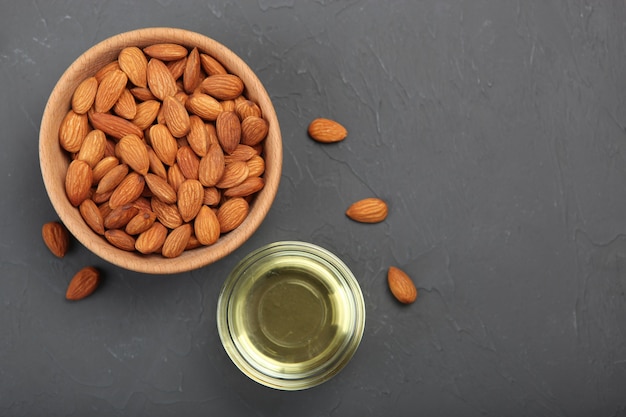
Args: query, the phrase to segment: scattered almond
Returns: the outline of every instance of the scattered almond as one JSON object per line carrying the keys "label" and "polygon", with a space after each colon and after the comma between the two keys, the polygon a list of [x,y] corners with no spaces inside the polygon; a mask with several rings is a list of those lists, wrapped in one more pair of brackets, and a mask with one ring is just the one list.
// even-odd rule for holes
{"label": "scattered almond", "polygon": [[387,276],[388,284],[391,292],[398,301],[404,304],[408,304],[412,303],[416,300],[418,293],[414,284],[410,277],[403,271],[397,267],[391,266],[388,270]]}
{"label": "scattered almond", "polygon": [[388,211],[388,206],[384,201],[378,198],[366,198],[352,204],[346,211],[346,215],[353,220],[362,223],[375,223],[382,222],[387,217]]}
{"label": "scattered almond", "polygon": [[53,221],[44,224],[42,228],[42,238],[45,244],[52,253],[59,258],[63,258],[67,252],[69,246],[70,240],[69,232],[63,224],[59,222]]}
{"label": "scattered almond", "polygon": [[341,141],[346,138],[347,134],[346,128],[337,122],[333,120],[325,118],[317,118],[310,123],[308,130],[310,137],[316,141],[324,143],[332,143]]}
{"label": "scattered almond", "polygon": [[66,299],[74,301],[82,299],[92,294],[97,288],[100,282],[100,272],[94,267],[85,267],[77,272],[69,283],[66,293]]}

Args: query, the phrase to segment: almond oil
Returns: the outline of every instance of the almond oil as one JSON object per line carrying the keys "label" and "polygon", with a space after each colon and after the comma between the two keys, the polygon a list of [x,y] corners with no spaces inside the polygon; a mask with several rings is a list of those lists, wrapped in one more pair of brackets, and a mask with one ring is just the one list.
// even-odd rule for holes
{"label": "almond oil", "polygon": [[243,260],[226,282],[220,298],[218,309],[218,328],[227,351],[235,363],[246,373],[259,382],[282,389],[301,389],[322,382],[332,375],[347,362],[354,352],[362,336],[365,312],[361,292],[355,279],[345,265],[332,254],[316,246],[299,242],[281,242],[261,249]]}

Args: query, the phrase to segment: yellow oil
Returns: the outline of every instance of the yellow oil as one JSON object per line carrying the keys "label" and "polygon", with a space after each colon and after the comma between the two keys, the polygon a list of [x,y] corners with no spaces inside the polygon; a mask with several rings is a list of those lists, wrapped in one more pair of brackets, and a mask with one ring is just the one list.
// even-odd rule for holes
{"label": "yellow oil", "polygon": [[337,277],[329,268],[305,257],[295,256],[282,257],[261,262],[246,273],[248,277],[232,293],[230,317],[231,331],[239,344],[238,350],[245,353],[247,360],[277,373],[302,374],[313,371],[324,363],[346,344],[346,334],[352,331],[353,323],[350,318],[350,310],[354,307]]}

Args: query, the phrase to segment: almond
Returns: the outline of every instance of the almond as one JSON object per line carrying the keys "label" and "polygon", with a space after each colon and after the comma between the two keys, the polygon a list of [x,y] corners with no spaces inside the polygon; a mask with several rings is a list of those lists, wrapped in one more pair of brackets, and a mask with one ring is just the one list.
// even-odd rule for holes
{"label": "almond", "polygon": [[333,120],[325,118],[317,118],[310,123],[308,130],[310,137],[316,141],[324,143],[332,143],[342,141],[347,135],[347,130],[339,123]]}
{"label": "almond", "polygon": [[235,149],[230,155],[225,155],[224,159],[226,164],[237,161],[247,161],[256,155],[256,150],[250,146],[242,144],[239,144]]}
{"label": "almond", "polygon": [[[139,211],[136,207],[131,204],[127,204],[110,210],[110,211],[106,216],[103,212],[104,223],[105,229],[123,229],[128,223]],[[107,202],[106,204],[108,207],[109,205]]]}
{"label": "almond", "polygon": [[67,252],[69,246],[70,240],[69,232],[65,226],[59,222],[53,221],[44,224],[42,228],[42,238],[45,244],[52,253],[59,258],[63,258]]}
{"label": "almond", "polygon": [[107,156],[100,160],[92,170],[93,174],[93,178],[92,185],[98,185],[102,178],[112,169],[119,165],[119,160],[114,156]]}
{"label": "almond", "polygon": [[109,200],[109,206],[113,209],[120,207],[133,202],[141,195],[144,189],[145,182],[144,177],[136,172],[132,172],[127,175],[115,189]]}
{"label": "almond", "polygon": [[219,141],[217,137],[217,133],[216,131],[215,124],[210,122],[205,123],[205,125],[207,132],[209,145],[211,144],[215,144],[219,145]]}
{"label": "almond", "polygon": [[88,77],[80,83],[72,95],[71,106],[73,111],[78,114],[85,114],[93,105],[98,87],[98,80],[94,77]]}
{"label": "almond", "polygon": [[102,80],[109,72],[120,69],[119,62],[116,60],[107,64],[99,70],[98,70],[94,76],[98,82],[99,84]]}
{"label": "almond", "polygon": [[89,227],[96,233],[100,235],[104,235],[104,220],[100,211],[98,207],[95,202],[91,199],[86,199],[81,203],[79,207],[79,211],[82,217]]}
{"label": "almond", "polygon": [[162,101],[165,97],[174,95],[177,91],[176,81],[167,67],[162,60],[153,58],[148,62],[147,71],[147,80],[148,86],[153,95]]}
{"label": "almond", "polygon": [[106,74],[98,86],[94,103],[94,108],[96,112],[101,113],[107,112],[113,107],[120,97],[124,90],[128,80],[127,76],[123,71],[116,69]]}
{"label": "almond", "polygon": [[234,100],[222,100],[220,103],[222,107],[223,111],[227,111],[234,112],[236,111],[236,107],[235,102]]}
{"label": "almond", "polygon": [[[172,61],[166,62],[166,65],[173,77],[177,82],[178,85],[180,85],[180,80],[178,80],[183,74],[186,66],[187,57],[182,58]],[[178,88],[181,90],[184,88],[180,87]]]}
{"label": "almond", "polygon": [[240,184],[227,189],[223,192],[225,197],[245,197],[253,194],[261,190],[264,186],[264,182],[263,178],[257,177],[248,177]]}
{"label": "almond", "polygon": [[195,46],[187,57],[186,63],[183,75],[183,83],[184,89],[189,95],[193,92],[198,85],[200,81],[200,74],[201,70],[200,55],[197,48]]}
{"label": "almond", "polygon": [[205,120],[214,121],[223,110],[222,106],[218,100],[206,94],[198,93],[194,93],[189,96],[185,104],[186,109],[192,114],[196,115]]}
{"label": "almond", "polygon": [[203,205],[199,211],[194,221],[194,233],[199,242],[203,245],[211,245],[217,241],[220,235],[220,225],[216,215],[212,209],[206,205]]}
{"label": "almond", "polygon": [[118,100],[113,107],[113,111],[119,116],[123,118],[128,120],[132,120],[136,117],[137,109],[137,105],[134,97],[128,89],[124,89]]}
{"label": "almond", "polygon": [[225,157],[221,147],[217,144],[211,144],[208,149],[207,154],[201,159],[199,164],[198,179],[205,187],[212,187],[219,181],[223,174],[225,167]]}
{"label": "almond", "polygon": [[147,147],[148,148],[149,164],[149,171],[162,178],[165,179],[167,178],[167,172],[164,165],[151,147]]}
{"label": "almond", "polygon": [[207,187],[205,188],[204,189],[204,195],[203,204],[209,206],[214,206],[218,204],[221,200],[221,193],[217,188],[213,187]]}
{"label": "almond", "polygon": [[238,76],[231,74],[214,74],[216,75],[211,75],[206,78],[200,83],[199,88],[202,92],[207,94],[219,100],[230,100],[236,98],[242,94],[244,87],[243,81]]}
{"label": "almond", "polygon": [[414,284],[410,277],[403,271],[396,267],[392,266],[388,268],[387,279],[390,290],[396,299],[403,304],[408,304],[412,303],[416,300],[418,293]]}
{"label": "almond", "polygon": [[59,128],[59,142],[62,148],[71,153],[74,153],[79,151],[82,145],[84,139],[90,130],[89,121],[86,114],[79,114],[70,109],[62,121]]}
{"label": "almond", "polygon": [[161,161],[165,164],[170,166],[175,163],[178,150],[178,146],[176,140],[165,125],[157,124],[151,127],[149,131],[150,133],[150,140],[154,151]]}
{"label": "almond", "polygon": [[146,184],[155,197],[156,197],[163,202],[169,204],[174,204],[177,200],[177,193],[166,180],[152,173],[148,173],[145,177]]}
{"label": "almond", "polygon": [[202,205],[204,197],[204,189],[202,185],[198,180],[192,179],[187,179],[179,186],[177,194],[177,202],[178,210],[184,222],[188,222],[195,218]]}
{"label": "almond", "polygon": [[106,135],[100,130],[96,129],[91,131],[85,136],[79,152],[76,158],[87,162],[93,169],[96,165],[104,156],[106,148]]}
{"label": "almond", "polygon": [[91,195],[91,199],[97,204],[99,205],[106,202],[107,207],[108,205],[108,201],[110,197],[113,192],[113,190],[102,193],[98,193],[96,192]]}
{"label": "almond", "polygon": [[117,158],[115,155],[115,149],[116,143],[114,140],[107,138],[107,142],[106,144],[104,157],[107,158],[105,157],[113,156]]}
{"label": "almond", "polygon": [[190,129],[190,122],[189,115],[183,104],[172,96],[167,96],[163,101],[163,113],[166,124],[173,136],[177,138],[180,138],[186,135]]}
{"label": "almond", "polygon": [[144,197],[140,197],[131,204],[140,211],[145,212],[150,212],[151,210],[151,202],[148,198]]}
{"label": "almond", "polygon": [[218,209],[217,216],[220,226],[220,233],[226,233],[233,230],[243,223],[249,212],[249,205],[242,197],[236,197],[225,201]]}
{"label": "almond", "polygon": [[265,162],[263,158],[259,155],[255,155],[246,162],[248,166],[249,170],[249,176],[252,177],[257,176],[261,176],[265,170]]}
{"label": "almond", "polygon": [[198,175],[199,167],[200,160],[190,146],[182,146],[177,150],[176,161],[180,169],[180,170],[187,179],[198,179]]}
{"label": "almond", "polygon": [[198,241],[198,240],[194,234],[192,233],[190,237],[186,247],[185,246],[185,250],[189,250],[197,248],[201,246],[203,245]]}
{"label": "almond", "polygon": [[262,114],[260,107],[252,101],[247,99],[245,99],[236,103],[235,110],[237,114],[242,122],[248,117],[256,117],[261,118]]}
{"label": "almond", "polygon": [[146,254],[154,253],[162,247],[168,232],[167,228],[162,224],[158,222],[154,222],[152,226],[137,237],[135,244],[135,249],[141,253]]}
{"label": "almond", "polygon": [[186,137],[189,145],[196,154],[200,157],[205,156],[207,152],[209,143],[207,130],[204,123],[200,117],[192,114],[189,118],[190,129]]}
{"label": "almond", "polygon": [[134,251],[136,242],[135,238],[130,235],[124,231],[119,229],[110,229],[105,231],[104,236],[106,240],[114,246],[120,249],[127,251]]}
{"label": "almond", "polygon": [[158,114],[161,107],[160,101],[154,100],[148,100],[140,103],[136,105],[135,115],[132,119],[132,123],[136,125],[140,129],[143,131],[152,125]]}
{"label": "almond", "polygon": [[157,99],[152,93],[149,88],[145,87],[134,87],[130,89],[131,93],[137,100],[142,101],[157,100]]}
{"label": "almond", "polygon": [[141,138],[143,137],[143,131],[136,125],[130,121],[115,115],[107,113],[103,113],[89,112],[89,120],[94,128],[102,130],[105,133],[117,139],[120,139],[127,135],[133,134]]}
{"label": "almond", "polygon": [[99,182],[96,190],[96,194],[101,194],[106,193],[115,189],[127,175],[129,171],[128,165],[124,164],[119,164],[110,170]]}
{"label": "almond", "polygon": [[74,301],[82,299],[92,294],[97,288],[100,282],[100,273],[95,267],[85,267],[77,272],[69,283],[66,293],[66,299]]}
{"label": "almond", "polygon": [[352,204],[346,211],[346,215],[353,220],[363,223],[375,223],[382,222],[387,217],[388,211],[388,206],[384,201],[378,198],[366,198]]}
{"label": "almond", "polygon": [[192,232],[192,225],[187,223],[180,226],[170,232],[163,243],[162,251],[162,255],[167,258],[171,258],[178,257],[186,248]]}
{"label": "almond", "polygon": [[170,43],[160,43],[158,44],[154,44],[143,48],[143,52],[147,55],[152,58],[156,58],[163,61],[173,61],[181,59],[187,56],[188,52],[184,46],[178,44]]}
{"label": "almond", "polygon": [[258,144],[265,139],[268,133],[269,129],[269,124],[263,119],[259,117],[254,116],[250,116],[241,121],[241,142],[246,145],[253,146]]}
{"label": "almond", "polygon": [[221,112],[216,120],[216,131],[219,142],[225,152],[229,154],[232,153],[240,142],[241,136],[241,124],[237,115],[233,112]]}
{"label": "almond", "polygon": [[116,147],[116,151],[119,155],[120,159],[138,173],[142,175],[147,174],[149,167],[149,160],[148,151],[145,142],[136,135],[130,134],[121,138]]}
{"label": "almond", "polygon": [[177,191],[179,187],[186,179],[179,167],[178,164],[173,164],[167,172],[167,180],[174,190]]}
{"label": "almond", "polygon": [[182,224],[183,220],[176,206],[172,204],[167,204],[163,202],[157,198],[153,197],[151,200],[151,206],[152,210],[155,214],[159,222],[165,226],[170,229],[174,229]]}
{"label": "almond", "polygon": [[248,176],[249,170],[246,162],[242,161],[235,161],[225,166],[223,174],[221,178],[215,186],[221,189],[227,189],[238,185],[242,183]]}
{"label": "almond", "polygon": [[[140,211],[137,215],[132,218],[127,224],[125,228],[125,232],[130,235],[137,235],[147,230],[152,226],[156,219],[156,215],[150,211]],[[134,240],[133,245],[134,247]]]}
{"label": "almond", "polygon": [[78,206],[90,195],[93,176],[91,168],[87,162],[79,160],[73,160],[68,167],[65,180],[65,186],[66,194],[71,204],[76,207]]}
{"label": "almond", "polygon": [[200,56],[201,67],[207,75],[224,74],[228,73],[221,63],[211,56],[206,54],[201,53]]}
{"label": "almond", "polygon": [[147,66],[148,62],[146,56],[138,47],[132,46],[123,49],[118,56],[118,61],[120,69],[125,72],[128,78],[135,86],[143,88],[147,87]]}

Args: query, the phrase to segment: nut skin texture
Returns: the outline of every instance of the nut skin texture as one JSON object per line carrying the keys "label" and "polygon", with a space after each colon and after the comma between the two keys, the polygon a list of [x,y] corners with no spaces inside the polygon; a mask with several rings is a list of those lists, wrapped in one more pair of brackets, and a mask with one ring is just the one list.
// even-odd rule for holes
{"label": "nut skin texture", "polygon": [[223,203],[218,210],[217,216],[220,226],[220,233],[227,233],[233,230],[243,223],[249,212],[249,207],[247,201],[240,197],[236,197],[230,199]]}
{"label": "nut skin texture", "polygon": [[42,228],[42,238],[45,244],[52,253],[59,258],[63,258],[67,252],[70,241],[69,233],[65,226],[59,222],[53,221],[44,224]]}
{"label": "nut skin texture", "polygon": [[[167,42],[140,47],[130,46],[120,51],[116,60],[105,65],[78,86],[71,99],[71,105],[58,130],[59,143],[71,161],[65,176],[65,193],[91,230],[119,249],[146,254],[155,253],[167,258],[178,257],[184,250],[215,243],[222,235],[238,227],[248,216],[253,195],[264,187],[263,141],[270,130],[258,104],[247,96],[242,78],[230,73],[215,59],[198,50]],[[51,251],[61,257],[68,248],[60,250],[55,238]]]}
{"label": "nut skin texture", "polygon": [[392,266],[388,268],[387,279],[389,288],[394,297],[402,304],[411,304],[416,300],[418,293],[414,284],[410,277],[402,270],[396,267]]}
{"label": "nut skin texture", "polygon": [[363,223],[379,223],[386,219],[388,212],[388,207],[385,201],[381,199],[371,197],[373,198],[365,198],[354,203],[347,209],[346,214],[352,220]]}
{"label": "nut skin texture", "polygon": [[65,184],[66,195],[73,206],[77,207],[87,198],[88,198],[91,191],[91,186],[93,179],[93,173],[88,163],[78,159],[71,162],[66,173]]}
{"label": "nut skin texture", "polygon": [[316,141],[323,143],[335,143],[344,140],[347,136],[347,131],[345,127],[333,120],[325,118],[316,118],[309,124],[308,131],[310,137]]}
{"label": "nut skin texture", "polygon": [[66,299],[68,300],[75,301],[80,300],[92,294],[98,286],[100,282],[100,272],[94,267],[89,266],[82,269],[77,272],[69,283],[66,293]]}

